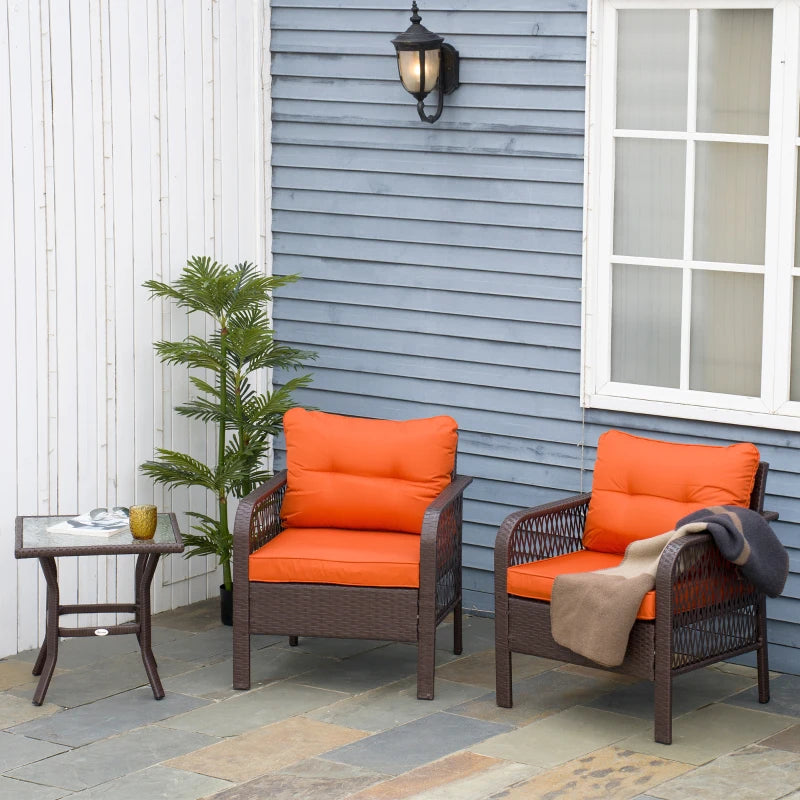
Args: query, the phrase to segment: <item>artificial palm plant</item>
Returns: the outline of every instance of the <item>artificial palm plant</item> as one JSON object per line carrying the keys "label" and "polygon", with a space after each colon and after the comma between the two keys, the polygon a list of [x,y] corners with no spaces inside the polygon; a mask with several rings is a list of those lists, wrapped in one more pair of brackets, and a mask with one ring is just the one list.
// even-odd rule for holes
{"label": "artificial palm plant", "polygon": [[171,284],[150,280],[144,284],[153,297],[172,299],[189,313],[204,313],[213,323],[213,331],[204,338],[191,334],[181,341],[160,341],[154,345],[162,362],[200,371],[189,378],[199,395],[174,410],[179,414],[215,426],[218,444],[215,464],[209,465],[185,453],[158,447],[155,460],[144,463],[140,469],[157,483],[169,486],[201,486],[215,494],[217,517],[196,511],[187,512],[197,521],[193,533],[183,535],[187,555],[216,555],[223,570],[223,585],[229,592],[232,587],[232,536],[229,525],[228,497],[243,497],[269,476],[264,466],[272,436],[279,432],[284,412],[296,404],[291,397],[294,391],[310,382],[310,375],[297,376],[270,392],[258,393],[251,383],[251,376],[266,369],[296,369],[315,354],[275,343],[268,312],[272,292],[298,276],[265,276],[247,262],[231,268],[201,256],[190,259],[179,278]]}

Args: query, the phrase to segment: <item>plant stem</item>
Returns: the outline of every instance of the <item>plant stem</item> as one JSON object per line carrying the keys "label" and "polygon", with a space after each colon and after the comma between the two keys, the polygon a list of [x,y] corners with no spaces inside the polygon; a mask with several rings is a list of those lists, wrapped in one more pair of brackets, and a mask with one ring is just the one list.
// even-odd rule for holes
{"label": "plant stem", "polygon": [[[227,343],[228,331],[224,316],[221,321],[220,347],[221,353],[221,367],[219,379],[220,391],[220,401],[221,421],[219,425],[218,454],[218,475],[223,473],[225,461],[227,397]],[[228,524],[227,493],[227,487],[220,487],[218,501],[219,515],[220,535],[225,541],[230,535]],[[230,558],[221,561],[223,569],[223,581],[226,589],[232,589],[232,583]]]}
{"label": "plant stem", "polygon": [[[235,381],[236,413],[239,424],[239,440],[241,449],[245,449],[249,443],[249,436],[246,434],[244,422],[244,415],[241,396],[243,378],[242,371],[240,370],[236,372]],[[253,487],[249,480],[243,484],[242,494],[245,495],[249,494]]]}
{"label": "plant stem", "polygon": [[[220,559],[220,564],[222,564],[222,584],[229,592],[233,587],[233,576],[231,572],[231,561],[229,557],[224,560]],[[228,527],[227,519],[228,517],[227,500],[225,500],[225,530],[227,533]]]}

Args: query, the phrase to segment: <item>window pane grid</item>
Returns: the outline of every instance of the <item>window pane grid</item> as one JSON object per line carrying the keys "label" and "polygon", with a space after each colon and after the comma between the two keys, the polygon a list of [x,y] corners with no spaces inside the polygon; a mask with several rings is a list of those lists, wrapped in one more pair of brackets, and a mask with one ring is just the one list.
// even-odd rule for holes
{"label": "window pane grid", "polygon": [[626,138],[657,139],[691,141],[722,142],[769,145],[770,140],[769,136],[742,134],[712,133],[680,131],[664,131],[629,129],[614,129],[613,134],[615,138]]}
{"label": "window pane grid", "polygon": [[689,388],[690,372],[691,340],[692,281],[692,270],[686,266],[683,270],[682,297],[681,326],[680,361],[680,389],[685,390]]}
{"label": "window pane grid", "polygon": [[[636,264],[676,269],[687,269],[713,271],[736,272],[763,274],[766,270],[765,265],[716,261],[693,261],[687,264],[682,260],[663,259],[654,257],[629,256],[614,254],[612,258],[615,263]],[[800,274],[800,267],[793,268],[795,274]]]}
{"label": "window pane grid", "polygon": [[[800,431],[800,274],[800,2],[790,0],[591,0],[599,46],[590,50],[588,153],[587,191],[586,288],[585,343],[583,394],[585,406]],[[704,225],[701,206],[691,215],[684,201],[681,225],[682,252],[666,258],[650,254],[619,254],[613,242],[614,208],[614,152],[618,141],[627,139],[673,141],[686,148],[714,143],[747,146],[767,151],[766,172],[759,154],[758,183],[766,186],[765,207],[747,206],[753,169],[737,181],[727,175],[726,159],[717,157],[716,179],[700,175],[696,156],[695,182],[708,181],[706,215],[713,195],[734,188],[740,208],[717,211],[715,239],[734,237],[757,216],[759,246],[748,255],[735,245],[709,254],[716,261],[703,260],[692,228]],[[717,101],[700,116],[698,103],[686,102],[686,130],[675,130],[675,123],[658,125],[633,113],[619,119],[615,94],[618,43],[622,44],[617,15],[633,10],[685,13],[687,33],[689,17],[698,17],[698,69],[706,69],[705,83],[698,87],[699,103]],[[626,370],[613,369],[611,347],[613,302],[612,265],[648,267],[681,275],[681,375],[678,387],[621,380]],[[762,294],[760,336],[745,356],[755,365],[760,347],[760,381],[746,381],[754,394],[738,394],[718,389],[724,354],[712,353],[717,375],[699,381],[685,378],[693,357],[706,360],[718,344],[710,323],[698,335],[699,355],[692,352],[691,298],[713,303],[723,293],[739,313],[749,314],[750,333],[759,321],[751,315]],[[699,73],[687,60],[697,49],[682,45],[688,67],[673,70],[686,87]],[[688,199],[693,182],[683,174],[684,197]],[[730,280],[734,280],[727,291],[710,279]],[[706,288],[691,290],[698,274]],[[649,52],[640,61],[642,70],[649,70]],[[637,77],[641,97],[648,78]],[[692,127],[688,118],[692,110],[700,117]],[[703,15],[713,19],[703,35]],[[669,76],[661,74],[658,85],[665,85]],[[703,53],[710,40],[716,51]],[[687,156],[681,173],[690,173]],[[672,99],[683,97],[670,89]],[[714,87],[718,75],[724,83]],[[598,71],[596,54],[603,65]],[[674,107],[668,112],[679,119]]]}
{"label": "window pane grid", "polygon": [[[660,75],[658,89],[673,102],[668,130],[616,127],[611,133],[618,159],[624,151],[626,161],[617,165],[614,182],[614,230],[609,257],[621,268],[625,264],[681,270],[679,388],[684,391],[719,388],[723,393],[758,395],[761,382],[761,315],[764,295],[749,330],[760,327],[750,350],[757,349],[760,357],[748,359],[754,372],[725,380],[727,355],[716,358],[712,349],[725,346],[724,336],[698,338],[693,328],[702,324],[701,309],[693,309],[693,274],[708,275],[700,286],[755,286],[734,281],[734,274],[759,276],[765,272],[767,150],[771,140],[762,107],[770,107],[750,86],[741,87],[742,66],[736,64],[734,50],[746,39],[750,20],[725,9],[699,12],[689,8],[687,45],[685,130],[675,130],[680,113],[674,106],[676,93]],[[675,183],[649,163],[672,152],[666,163],[666,175],[674,173],[676,151],[662,149],[669,142],[683,143],[683,199],[681,257],[671,253],[670,239],[675,235]],[[625,31],[641,31],[641,12],[633,25],[622,11],[617,20],[617,68],[624,62]],[[637,374],[637,367],[621,366],[618,360],[629,353],[617,343],[611,353],[609,378],[615,383],[625,374]],[[703,107],[703,131],[697,132],[701,53],[700,22],[705,26],[705,69],[702,88],[708,107]],[[650,121],[664,119],[665,110],[626,108],[623,121]],[[723,59],[738,74],[736,84],[721,82],[721,90],[717,89],[715,70]],[[739,94],[748,95],[760,103],[753,113],[736,105]],[[634,91],[617,76],[617,87],[640,99],[645,96],[640,80]],[[700,365],[693,363],[692,342],[703,342]],[[760,51],[754,46],[756,60],[760,59],[762,84],[764,77],[764,46]],[[619,342],[613,328],[626,318],[616,308],[611,334]],[[643,385],[671,385],[653,377],[637,381]],[[718,30],[723,41],[722,55],[713,48]],[[701,301],[714,303],[714,292],[704,291]],[[757,18],[765,31],[764,13],[745,11]],[[714,375],[705,386],[702,371],[709,368]],[[631,294],[616,296],[616,290],[612,291],[612,306]],[[698,148],[702,148],[702,172],[698,173]],[[656,149],[642,148],[647,140],[652,140]],[[633,145],[620,152],[620,145],[627,140]],[[723,283],[708,282],[715,273]],[[704,226],[696,230],[698,215]],[[767,51],[767,84],[770,79]],[[705,258],[694,262],[695,253]],[[719,109],[713,104],[721,96]],[[740,260],[731,264],[730,255]],[[771,27],[771,11],[766,20]]]}
{"label": "window pane grid", "polygon": [[[683,259],[690,262],[693,257],[694,211],[695,213],[693,190],[695,182],[696,158],[696,147],[693,137],[696,133],[696,116],[698,77],[698,19],[697,10],[693,9],[689,11],[689,31],[687,107],[687,138],[686,151],[684,232]],[[687,329],[690,324],[690,315],[686,306],[687,291],[684,291],[684,304],[682,321],[681,388],[686,388],[683,380],[689,355],[688,335]],[[684,271],[684,285],[690,278],[690,272]]]}

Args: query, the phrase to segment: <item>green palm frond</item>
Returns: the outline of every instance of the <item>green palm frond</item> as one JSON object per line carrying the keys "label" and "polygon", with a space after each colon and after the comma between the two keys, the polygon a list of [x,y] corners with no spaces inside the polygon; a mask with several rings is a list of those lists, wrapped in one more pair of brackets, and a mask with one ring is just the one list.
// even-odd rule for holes
{"label": "green palm frond", "polygon": [[148,281],[144,284],[153,297],[171,300],[189,313],[200,312],[214,320],[214,330],[204,338],[193,334],[180,341],[158,341],[154,347],[162,362],[201,372],[188,376],[196,396],[176,406],[176,414],[214,427],[218,444],[215,465],[210,466],[187,454],[158,448],[153,459],[139,468],[156,482],[169,486],[201,486],[214,494],[218,505],[218,518],[198,512],[189,512],[195,521],[191,532],[185,535],[186,555],[216,555],[222,564],[224,584],[230,589],[232,542],[228,518],[228,497],[242,497],[270,476],[264,465],[268,462],[270,438],[280,432],[283,413],[296,404],[291,394],[311,382],[308,375],[296,376],[268,394],[256,391],[249,377],[265,369],[296,370],[317,355],[275,342],[269,314],[273,291],[298,279],[298,275],[268,276],[248,261],[229,268],[207,257],[192,257],[175,282]]}
{"label": "green palm frond", "polygon": [[298,350],[290,346],[273,343],[271,346],[252,356],[249,360],[247,365],[250,372],[267,368],[287,370],[293,370],[303,367],[305,362],[317,359],[317,354],[310,351]]}
{"label": "green palm frond", "polygon": [[231,323],[237,327],[241,326],[241,321],[249,316],[254,308],[259,307],[264,310],[271,297],[273,291],[298,279],[298,275],[282,276],[267,276],[262,273],[251,263],[245,262],[234,268],[240,279],[232,296],[227,310]]}
{"label": "green palm frond", "polygon": [[156,454],[159,460],[146,462],[140,468],[144,474],[149,476],[157,483],[166,484],[171,487],[178,486],[201,486],[211,491],[216,491],[221,487],[217,473],[197,459],[182,453],[166,449],[158,448]]}
{"label": "green palm frond", "polygon": [[194,555],[217,555],[222,562],[223,557],[229,559],[232,554],[232,535],[228,532],[221,530],[218,520],[199,512],[189,511],[186,515],[200,521],[192,528],[200,533],[197,534],[187,533],[182,536],[186,550],[183,556],[187,558]]}
{"label": "green palm frond", "polygon": [[180,307],[187,308],[190,312],[199,311],[208,314],[218,320],[224,315],[228,299],[236,286],[239,277],[226,267],[206,257],[194,257],[189,260],[180,277],[171,285],[155,281],[149,281],[144,284],[145,288],[150,289],[152,296],[174,299]]}
{"label": "green palm frond", "polygon": [[235,403],[238,397],[239,404],[246,405],[249,401],[258,396],[257,392],[252,386],[246,376],[241,379],[238,389],[234,389],[233,399]]}
{"label": "green palm frond", "polygon": [[215,398],[219,401],[221,395],[219,387],[210,383],[199,376],[194,375],[190,377],[190,381],[195,388],[202,393],[205,393]]}
{"label": "green palm frond", "polygon": [[263,468],[254,468],[251,473],[247,481],[235,487],[233,493],[234,497],[241,499],[245,497],[256,488],[271,478],[273,473]]}
{"label": "green palm frond", "polygon": [[262,353],[273,348],[272,332],[256,327],[230,327],[227,340],[229,359],[239,365],[246,363]]}
{"label": "green palm frond", "polygon": [[222,416],[219,404],[209,399],[201,398],[197,398],[189,402],[175,407],[176,413],[189,418],[201,420],[206,423],[212,423],[219,424],[227,418]]}
{"label": "green palm frond", "polygon": [[253,398],[246,404],[243,413],[248,428],[262,432],[265,438],[279,433],[283,415],[288,409],[293,407],[297,404],[292,397],[292,392],[309,382],[304,377],[297,379],[292,386],[280,387],[267,395],[260,395]]}
{"label": "green palm frond", "polygon": [[225,364],[220,347],[197,336],[192,335],[180,342],[166,341],[160,341],[155,344],[156,351],[163,363],[180,364],[189,368],[206,369],[218,372],[224,368]]}
{"label": "green palm frond", "polygon": [[244,329],[255,328],[266,331],[271,335],[273,333],[266,304],[264,304],[241,310],[231,317],[231,327]]}

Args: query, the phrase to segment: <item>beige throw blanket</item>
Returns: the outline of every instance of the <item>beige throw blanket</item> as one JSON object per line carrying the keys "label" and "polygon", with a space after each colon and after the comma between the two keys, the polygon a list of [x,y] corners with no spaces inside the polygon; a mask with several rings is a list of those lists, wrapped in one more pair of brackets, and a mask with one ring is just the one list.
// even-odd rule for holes
{"label": "beige throw blanket", "polygon": [[624,659],[629,635],[643,597],[655,587],[655,576],[662,553],[670,542],[689,533],[709,532],[723,557],[740,567],[744,575],[760,590],[774,598],[782,592],[788,573],[788,554],[770,527],[757,512],[744,508],[726,506],[703,509],[679,520],[676,530],[630,543],[618,567],[583,573],[560,575],[555,579],[551,599],[551,631],[556,642],[604,666],[618,666]]}
{"label": "beige throw blanket", "polygon": [[553,637],[557,643],[604,666],[618,666],[623,661],[630,633],[643,597],[655,587],[655,577],[661,554],[671,541],[688,533],[706,529],[702,523],[693,523],[654,537],[635,541],[627,547],[622,562],[616,567],[585,573],[559,575],[555,580],[551,598],[551,627]]}

